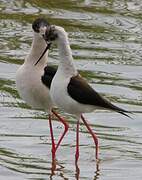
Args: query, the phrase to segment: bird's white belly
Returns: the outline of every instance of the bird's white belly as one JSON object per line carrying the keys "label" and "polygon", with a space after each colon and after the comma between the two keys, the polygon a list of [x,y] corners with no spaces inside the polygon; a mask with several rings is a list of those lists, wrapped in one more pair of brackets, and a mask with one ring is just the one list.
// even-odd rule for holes
{"label": "bird's white belly", "polygon": [[82,104],[76,101],[70,97],[67,91],[67,86],[69,82],[70,79],[67,79],[61,78],[57,76],[52,80],[52,82],[50,90],[50,94],[53,101],[58,107],[64,109],[66,113],[74,114],[78,116],[79,114],[84,113],[90,112],[94,110],[94,106]]}
{"label": "bird's white belly", "polygon": [[36,109],[41,109],[48,110],[51,106],[52,105],[51,98],[49,94],[49,89],[43,84],[41,80],[41,75],[42,77],[43,72],[37,71],[38,70],[33,71],[33,70],[31,71],[29,67],[29,69],[23,68],[23,66],[22,65],[18,71],[17,70],[16,79],[16,85],[19,93],[22,99],[29,105]]}

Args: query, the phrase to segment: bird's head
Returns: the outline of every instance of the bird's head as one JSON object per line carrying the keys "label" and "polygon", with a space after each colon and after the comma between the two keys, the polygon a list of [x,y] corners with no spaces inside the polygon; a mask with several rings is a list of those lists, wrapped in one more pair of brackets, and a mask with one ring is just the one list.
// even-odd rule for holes
{"label": "bird's head", "polygon": [[50,25],[46,19],[42,18],[38,18],[33,22],[32,27],[35,33],[39,34],[39,37],[40,35],[43,39],[44,38],[47,30],[50,31],[48,30],[50,26]]}
{"label": "bird's head", "polygon": [[36,63],[34,64],[37,65],[38,63],[44,55],[48,49],[49,49],[52,42],[59,39],[63,39],[62,40],[67,37],[67,34],[63,27],[52,25],[51,25],[48,23],[46,19],[42,18],[39,18],[37,19],[33,22],[32,27],[35,33],[39,33],[40,37],[41,37],[46,41],[47,45],[47,46],[43,53]]}

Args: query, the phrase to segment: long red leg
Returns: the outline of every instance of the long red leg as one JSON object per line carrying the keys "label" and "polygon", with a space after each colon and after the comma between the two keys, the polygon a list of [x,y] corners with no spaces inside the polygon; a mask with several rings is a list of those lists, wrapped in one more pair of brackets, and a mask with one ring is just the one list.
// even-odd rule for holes
{"label": "long red leg", "polygon": [[61,123],[63,123],[64,127],[64,131],[59,139],[59,140],[56,146],[55,153],[56,151],[61,143],[61,142],[63,139],[68,130],[69,126],[67,122],[61,117],[53,110],[52,109],[52,113],[58,118]]}
{"label": "long red leg", "polygon": [[51,120],[52,122],[51,115],[50,113],[49,116],[49,121],[50,131],[52,144],[52,161],[54,161],[55,157],[56,148],[55,145],[53,131],[52,124]]}
{"label": "long red leg", "polygon": [[89,132],[92,136],[94,140],[96,147],[96,159],[98,162],[98,152],[99,150],[98,139],[97,135],[94,133],[88,124],[82,114],[81,116],[81,120],[82,118],[83,122],[87,128]]}
{"label": "long red leg", "polygon": [[76,165],[77,164],[79,157],[79,125],[80,121],[78,119],[77,123],[76,136],[76,149],[75,160]]}

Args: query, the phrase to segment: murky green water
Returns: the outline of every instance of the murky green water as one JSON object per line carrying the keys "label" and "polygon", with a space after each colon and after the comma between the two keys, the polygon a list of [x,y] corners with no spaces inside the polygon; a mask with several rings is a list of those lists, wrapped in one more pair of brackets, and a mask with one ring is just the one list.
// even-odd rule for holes
{"label": "murky green water", "polygon": [[[30,48],[32,37],[32,33],[31,24],[34,19],[40,16],[44,16],[48,18],[50,22],[64,27],[69,33],[70,41],[76,65],[83,75],[95,89],[116,104],[129,110],[142,111],[142,0],[136,0],[47,0],[32,0],[28,1],[24,0],[0,0],[0,101],[0,180],[20,180],[29,179],[33,180],[64,179],[75,180],[73,179],[91,180],[95,179],[104,180],[134,180],[138,180],[142,179],[142,113],[133,114],[134,119],[132,120],[112,112],[98,112],[85,115],[98,135],[100,140],[100,159],[99,170],[96,172],[96,164],[94,154],[94,146],[91,138],[84,126],[81,126],[80,133],[80,157],[79,164],[80,174],[77,174],[74,163],[75,143],[75,130],[76,126],[75,121],[71,116],[62,112],[62,114],[68,118],[70,123],[70,130],[57,154],[57,165],[56,170],[52,173],[51,152],[51,144],[48,123],[46,114],[42,112],[31,110],[18,96],[15,86],[15,74],[17,69],[28,53]],[[49,61],[54,65],[58,65],[58,56],[57,49],[53,48],[50,53],[50,57]],[[59,134],[63,130],[61,124],[55,120],[54,125],[55,137],[58,138]]]}

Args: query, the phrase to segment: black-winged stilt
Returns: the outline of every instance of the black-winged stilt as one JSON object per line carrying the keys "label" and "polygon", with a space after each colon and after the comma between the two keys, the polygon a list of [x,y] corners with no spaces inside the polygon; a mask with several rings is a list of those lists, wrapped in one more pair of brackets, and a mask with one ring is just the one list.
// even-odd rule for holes
{"label": "black-winged stilt", "polygon": [[[55,157],[55,153],[68,129],[68,125],[66,121],[62,118],[52,109],[53,105],[51,98],[49,94],[49,90],[51,83],[52,79],[56,72],[56,69],[52,67],[47,66],[48,56],[48,51],[44,53],[42,57],[40,62],[35,66],[35,64],[45,49],[48,50],[49,46],[44,39],[45,34],[49,25],[49,23],[44,19],[40,18],[38,19],[37,19],[33,22],[32,27],[34,31],[34,35],[32,44],[31,49],[28,56],[26,58],[23,65],[18,69],[16,76],[16,83],[17,89],[19,93],[23,100],[25,100],[27,104],[28,104],[35,109],[39,109],[44,110],[49,113],[49,121],[50,129],[52,144],[52,159],[56,158]],[[52,126],[51,117],[51,111],[63,124],[65,128],[63,133],[59,139],[59,141],[55,145]]]}
{"label": "black-winged stilt", "polygon": [[[79,126],[80,120],[81,118],[83,122],[92,136],[94,140],[96,147],[96,158],[98,161],[98,139],[96,135],[91,129],[89,125],[82,114],[85,113],[91,112],[97,109],[106,109],[115,111],[129,117],[126,113],[131,113],[114,105],[107,100],[105,99],[90,86],[81,76],[78,72],[74,64],[71,50],[69,42],[67,33],[66,32],[62,27],[58,26],[50,26],[46,33],[46,39],[49,43],[53,38],[54,35],[55,37],[59,51],[59,56],[60,61],[58,69],[52,81],[50,90],[50,94],[52,99],[57,106],[63,109],[67,112],[76,116],[77,120],[76,142],[76,153],[75,155],[77,163],[79,156]],[[49,38],[52,37],[51,39]]]}

